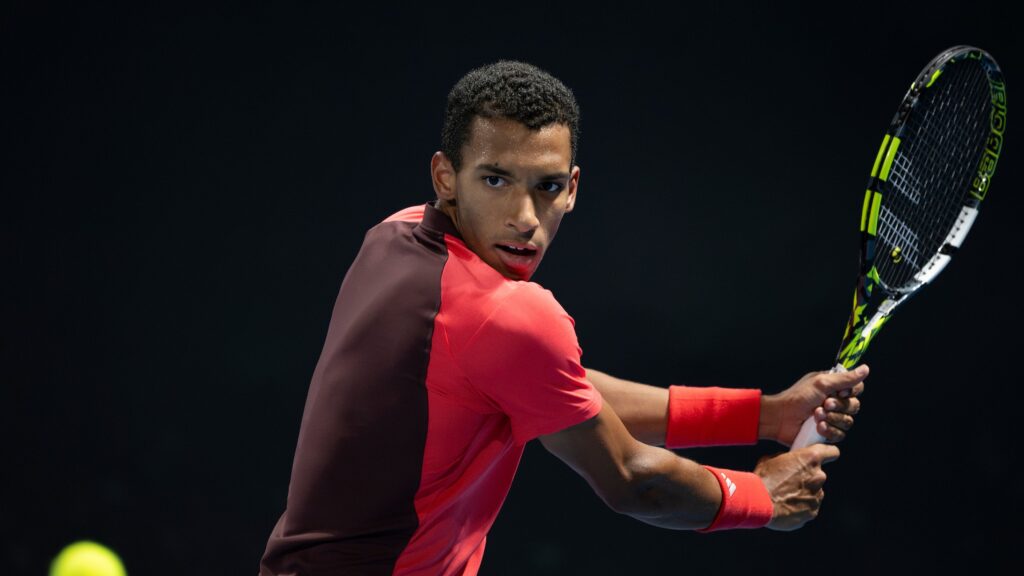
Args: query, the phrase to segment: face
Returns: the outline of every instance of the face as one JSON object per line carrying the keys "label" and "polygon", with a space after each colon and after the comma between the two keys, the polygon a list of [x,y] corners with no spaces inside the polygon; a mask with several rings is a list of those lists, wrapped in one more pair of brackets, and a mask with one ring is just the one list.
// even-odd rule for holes
{"label": "face", "polygon": [[457,173],[443,153],[437,152],[432,160],[432,177],[440,208],[449,215],[469,248],[488,264],[507,278],[527,281],[534,273],[555,236],[563,216],[574,208],[580,171],[578,167],[571,167],[570,129],[558,123],[534,131],[516,121],[503,118],[477,118],[472,125],[469,139],[462,149],[462,168]]}

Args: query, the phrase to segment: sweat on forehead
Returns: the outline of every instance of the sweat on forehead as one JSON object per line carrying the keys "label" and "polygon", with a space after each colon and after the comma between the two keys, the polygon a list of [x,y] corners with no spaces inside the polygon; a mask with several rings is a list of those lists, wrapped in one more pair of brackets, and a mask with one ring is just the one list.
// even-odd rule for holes
{"label": "sweat on forehead", "polygon": [[508,175],[521,170],[549,175],[558,174],[566,178],[572,167],[570,160],[570,132],[565,124],[551,124],[534,130],[516,121],[504,117],[490,118],[477,117],[473,121],[469,137],[461,151],[462,157],[462,171],[487,170]]}

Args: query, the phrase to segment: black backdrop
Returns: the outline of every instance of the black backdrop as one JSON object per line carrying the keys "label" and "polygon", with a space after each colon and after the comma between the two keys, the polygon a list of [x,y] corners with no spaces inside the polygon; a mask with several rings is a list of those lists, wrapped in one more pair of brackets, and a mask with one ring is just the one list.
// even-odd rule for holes
{"label": "black backdrop", "polygon": [[[537,276],[575,318],[586,365],[660,385],[676,382],[782,389],[806,371],[829,367],[845,320],[856,270],[857,227],[864,186],[883,131],[914,74],[939,50],[963,42],[987,48],[1003,65],[1012,105],[1022,67],[1019,32],[995,4],[897,6],[893,3],[799,4],[732,3],[671,9],[593,3],[373,9],[329,4],[216,7],[63,6],[28,1],[0,9],[3,80],[3,283],[0,385],[3,441],[0,558],[7,574],[40,574],[61,546],[78,538],[96,538],[120,551],[131,574],[252,574],[284,499],[306,388],[320,350],[338,286],[367,228],[397,209],[431,199],[428,171],[448,88],[467,69],[502,58],[525,59],[554,73],[575,91],[583,111],[580,200]],[[1020,146],[1012,112],[1008,141],[978,224],[952,266],[888,326],[865,358],[873,369],[858,426],[830,473],[822,516],[796,534],[756,531],[702,535],[656,529],[608,511],[576,475],[532,442],[489,541],[482,574],[648,573],[825,570],[846,573],[885,568],[990,568],[1024,542],[1015,432],[1018,328]],[[691,452],[709,464],[748,469],[775,446]]]}

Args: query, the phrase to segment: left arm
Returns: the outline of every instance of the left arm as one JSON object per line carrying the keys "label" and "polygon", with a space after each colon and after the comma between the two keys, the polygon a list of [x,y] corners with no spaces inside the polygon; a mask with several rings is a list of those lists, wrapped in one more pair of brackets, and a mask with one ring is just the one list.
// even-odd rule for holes
{"label": "left arm", "polygon": [[[863,379],[868,375],[867,367],[863,365],[860,369],[845,373],[812,372],[806,375],[788,389],[778,394],[762,396],[758,429],[758,437],[787,445],[791,443],[805,418],[813,413],[819,424],[818,432],[831,442],[840,442],[853,425],[853,416],[859,411],[860,402],[857,397],[864,389]],[[664,445],[667,428],[669,389],[620,379],[594,369],[586,368],[586,377],[612,406],[633,437],[649,445]]]}
{"label": "left arm", "polygon": [[648,445],[659,446],[664,445],[667,427],[668,402],[669,394],[668,389],[620,379],[590,368],[586,368],[586,378],[600,393],[605,401],[611,405],[631,435],[636,439]]}

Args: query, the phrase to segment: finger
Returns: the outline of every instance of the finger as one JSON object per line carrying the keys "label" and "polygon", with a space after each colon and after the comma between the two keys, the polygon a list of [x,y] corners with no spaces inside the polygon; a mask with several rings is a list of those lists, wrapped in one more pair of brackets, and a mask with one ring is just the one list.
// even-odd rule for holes
{"label": "finger", "polygon": [[840,454],[839,448],[831,444],[817,444],[808,447],[812,455],[814,465],[819,466],[837,459]]}
{"label": "finger", "polygon": [[855,415],[860,411],[861,402],[858,398],[853,397],[849,398],[829,398],[824,401],[823,406],[823,412],[836,413]]}
{"label": "finger", "polygon": [[820,406],[815,409],[812,414],[817,422],[827,421],[829,423],[844,429],[851,427],[853,422],[853,417],[860,409],[859,404],[855,405],[849,405],[843,404],[837,405],[830,400],[826,400],[824,408]]}
{"label": "finger", "polygon": [[830,443],[838,443],[845,439],[847,433],[842,429],[831,426],[826,421],[820,421],[817,426],[816,431]]}
{"label": "finger", "polygon": [[864,387],[864,382],[860,382],[852,388],[842,390],[837,394],[841,397],[857,396],[863,393]]}
{"label": "finger", "polygon": [[832,444],[814,444],[790,452],[790,454],[798,455],[798,458],[810,467],[819,468],[825,463],[833,461],[839,457],[839,448]]}
{"label": "finger", "polygon": [[846,414],[835,412],[828,412],[822,421],[831,427],[833,427],[843,431],[847,431],[851,429],[854,423],[854,418],[851,416]]}
{"label": "finger", "polygon": [[822,390],[828,395],[839,395],[845,397],[850,396],[853,388],[864,380],[867,376],[869,372],[867,365],[861,365],[853,370],[846,372],[838,372],[830,374],[826,374],[821,377]]}
{"label": "finger", "polygon": [[804,483],[803,488],[807,497],[811,498],[813,500],[818,500],[817,495],[822,491],[826,479],[823,477],[814,477],[809,479]]}
{"label": "finger", "polygon": [[803,487],[807,494],[813,498],[820,492],[822,491],[827,479],[827,476],[821,468],[816,468],[813,474],[804,482]]}

